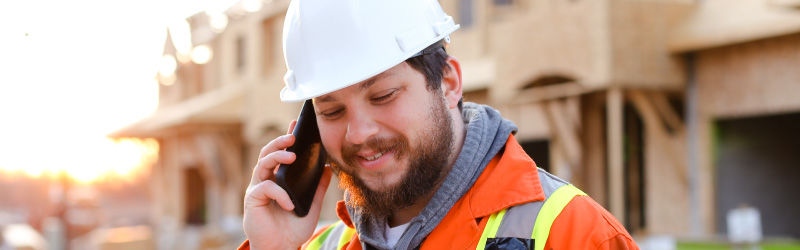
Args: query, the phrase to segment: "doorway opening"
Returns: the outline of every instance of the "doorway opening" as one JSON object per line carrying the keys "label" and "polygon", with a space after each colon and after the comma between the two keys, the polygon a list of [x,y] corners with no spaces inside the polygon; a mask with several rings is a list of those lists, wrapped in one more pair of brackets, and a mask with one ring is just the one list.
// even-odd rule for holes
{"label": "doorway opening", "polygon": [[796,195],[800,192],[800,187],[797,183],[800,178],[800,113],[786,114],[737,119],[718,120],[714,127],[715,142],[716,212],[717,229],[723,234],[727,232],[726,219],[728,211],[743,206],[755,207],[760,211],[762,231],[765,237],[785,237],[800,238],[800,202]]}
{"label": "doorway opening", "polygon": [[537,167],[541,168],[549,172],[550,170],[550,157],[549,140],[535,140],[533,141],[527,141],[520,143],[523,149],[535,162]]}
{"label": "doorway opening", "polygon": [[184,200],[184,220],[187,225],[202,225],[206,224],[207,218],[207,207],[205,186],[205,182],[198,168],[192,167],[184,170]]}

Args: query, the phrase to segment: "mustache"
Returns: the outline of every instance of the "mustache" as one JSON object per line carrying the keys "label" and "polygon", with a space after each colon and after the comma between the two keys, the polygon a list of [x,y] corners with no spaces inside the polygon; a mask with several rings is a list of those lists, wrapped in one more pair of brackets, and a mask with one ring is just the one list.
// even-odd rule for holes
{"label": "mustache", "polygon": [[395,137],[381,138],[370,138],[365,143],[359,144],[351,144],[343,145],[342,150],[343,163],[349,166],[355,166],[358,152],[364,149],[370,149],[377,152],[384,152],[390,149],[396,149],[395,157],[399,159],[406,153],[409,146],[408,141],[401,136],[393,136]]}

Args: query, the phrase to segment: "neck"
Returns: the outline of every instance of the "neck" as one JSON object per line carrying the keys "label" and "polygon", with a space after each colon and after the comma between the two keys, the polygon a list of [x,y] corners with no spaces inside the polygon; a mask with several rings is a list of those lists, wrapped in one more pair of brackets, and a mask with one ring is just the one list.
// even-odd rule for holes
{"label": "neck", "polygon": [[[390,216],[387,220],[389,227],[395,227],[409,222],[420,213],[425,207],[435,193],[435,191],[429,194],[425,197],[421,199],[412,206],[397,210]],[[438,190],[438,188],[442,182],[441,182],[432,190]]]}
{"label": "neck", "polygon": [[[387,220],[389,227],[395,227],[409,222],[420,213],[424,209],[443,183],[447,176],[445,174],[438,182],[431,192],[411,206],[394,211],[392,214]],[[451,151],[452,153],[448,162],[447,172],[449,172],[457,159],[463,145],[466,134],[466,131],[460,109],[450,110],[453,123],[454,133],[455,138]]]}

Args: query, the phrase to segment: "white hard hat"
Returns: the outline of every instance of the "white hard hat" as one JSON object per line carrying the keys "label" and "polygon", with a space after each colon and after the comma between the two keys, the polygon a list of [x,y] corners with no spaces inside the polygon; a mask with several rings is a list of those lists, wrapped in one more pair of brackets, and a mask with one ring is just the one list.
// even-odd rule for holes
{"label": "white hard hat", "polygon": [[285,102],[300,101],[313,98],[344,88],[372,77],[402,62],[428,46],[443,39],[449,40],[448,35],[460,27],[443,11],[437,0],[293,0],[289,5],[283,29],[283,49],[288,70],[284,77],[285,86],[280,93],[281,100]]}

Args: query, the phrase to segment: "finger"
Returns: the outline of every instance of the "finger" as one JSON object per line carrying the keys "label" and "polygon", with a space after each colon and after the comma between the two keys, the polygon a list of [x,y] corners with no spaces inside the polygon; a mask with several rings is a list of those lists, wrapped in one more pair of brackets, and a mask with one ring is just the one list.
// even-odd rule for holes
{"label": "finger", "polygon": [[277,169],[279,164],[290,164],[294,162],[296,158],[296,154],[292,152],[286,151],[275,151],[260,159],[259,160],[256,166],[252,177],[251,184],[259,183],[266,180],[270,180]]}
{"label": "finger", "polygon": [[[293,135],[293,131],[296,126],[297,122],[297,120],[292,120],[290,123],[287,133]],[[273,170],[273,174],[277,174],[278,170],[278,168],[274,168]]]}
{"label": "finger", "polygon": [[315,215],[319,215],[322,205],[325,194],[328,188],[332,178],[332,172],[329,166],[325,166],[324,170],[315,194],[314,200],[310,209],[309,213]]}
{"label": "finger", "polygon": [[262,148],[259,155],[259,159],[264,157],[270,153],[278,150],[287,148],[294,144],[295,138],[292,134],[283,135],[278,137],[274,139]]}
{"label": "finger", "polygon": [[268,205],[271,200],[275,200],[284,210],[290,211],[294,209],[294,205],[285,190],[283,189],[273,181],[264,181],[252,188],[247,194],[245,201],[246,208],[254,208]]}
{"label": "finger", "polygon": [[297,122],[297,120],[292,120],[290,123],[289,128],[287,132],[287,134],[292,134]]}

